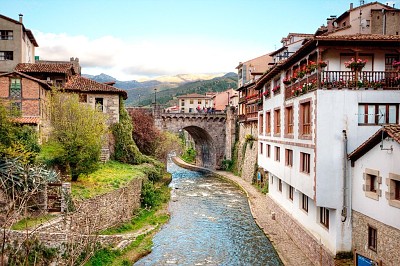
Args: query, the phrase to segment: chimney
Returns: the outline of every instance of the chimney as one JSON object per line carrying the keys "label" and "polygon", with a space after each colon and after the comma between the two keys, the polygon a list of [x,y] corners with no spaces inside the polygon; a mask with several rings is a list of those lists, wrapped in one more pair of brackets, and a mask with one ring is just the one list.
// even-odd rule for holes
{"label": "chimney", "polygon": [[22,25],[23,21],[23,14],[19,14],[19,21]]}
{"label": "chimney", "polygon": [[350,3],[350,10],[353,9],[353,3]]}

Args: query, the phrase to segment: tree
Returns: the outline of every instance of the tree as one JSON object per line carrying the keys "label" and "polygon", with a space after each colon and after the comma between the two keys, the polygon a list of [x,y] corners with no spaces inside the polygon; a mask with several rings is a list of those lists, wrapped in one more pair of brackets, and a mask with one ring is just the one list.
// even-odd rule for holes
{"label": "tree", "polygon": [[52,130],[50,134],[49,141],[43,145],[42,159],[49,164],[59,166],[71,175],[71,180],[76,182],[80,174],[87,174],[92,172],[97,168],[97,164],[101,153],[102,143],[107,128],[106,123],[106,116],[101,112],[85,104],[79,102],[79,96],[76,94],[69,94],[58,92],[53,94],[51,102],[51,120]]}
{"label": "tree", "polygon": [[3,102],[0,102],[0,157],[3,158],[13,159],[18,158],[19,161],[25,164],[34,162],[38,153],[40,149],[38,142],[38,136],[36,131],[31,127],[26,125],[22,126],[17,124],[13,120],[17,115],[10,113],[10,111]]}
{"label": "tree", "polygon": [[157,142],[161,135],[158,129],[154,125],[154,120],[152,116],[142,109],[135,109],[130,112],[130,114],[134,128],[132,134],[133,138],[140,151],[146,155],[155,156],[155,152],[157,147]]}

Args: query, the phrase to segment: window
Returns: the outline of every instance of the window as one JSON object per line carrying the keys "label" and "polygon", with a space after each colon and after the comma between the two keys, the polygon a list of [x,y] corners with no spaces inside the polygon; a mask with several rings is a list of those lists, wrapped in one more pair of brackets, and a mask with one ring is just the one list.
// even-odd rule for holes
{"label": "window", "polygon": [[87,102],[87,94],[79,94],[79,102]]}
{"label": "window", "polygon": [[279,163],[280,159],[280,147],[275,147],[275,161],[278,161]]}
{"label": "window", "polygon": [[192,113],[193,112],[193,108],[189,108],[189,113]]}
{"label": "window", "polygon": [[267,111],[269,112],[266,112],[266,133],[269,134],[271,133],[271,112]]}
{"label": "window", "polygon": [[301,152],[300,155],[300,170],[301,172],[309,174],[310,172],[310,154],[305,153]]}
{"label": "window", "polygon": [[280,120],[280,109],[276,109],[275,111],[274,109],[274,134],[280,134],[281,131],[280,130],[281,125]]}
{"label": "window", "polygon": [[329,229],[329,209],[322,207],[320,207],[320,223],[325,227]]}
{"label": "window", "polygon": [[387,193],[386,191],[386,199],[388,199],[389,205],[398,208],[400,208],[400,175],[391,173],[389,173],[389,178],[387,179],[388,191]]}
{"label": "window", "polygon": [[310,135],[311,133],[311,117],[310,102],[305,102],[300,105],[300,135]]}
{"label": "window", "polygon": [[289,185],[288,196],[289,199],[293,201],[294,195],[294,188],[293,187]]}
{"label": "window", "polygon": [[13,31],[9,30],[0,30],[0,40],[13,40]]}
{"label": "window", "polygon": [[381,178],[379,175],[379,171],[371,169],[365,169],[365,171],[363,175],[364,180],[363,189],[365,192],[365,196],[366,196],[375,200],[379,200],[380,192],[381,194],[380,189]]}
{"label": "window", "polygon": [[103,112],[103,98],[95,98],[95,103],[96,109],[102,112]]}
{"label": "window", "polygon": [[260,113],[259,118],[259,122],[258,126],[259,130],[259,135],[262,135],[263,133],[263,121],[264,123],[263,119],[263,115],[264,114]]}
{"label": "window", "polygon": [[396,200],[400,200],[400,181],[395,181],[394,179],[393,183],[394,181],[394,199]]}
{"label": "window", "polygon": [[193,104],[194,102],[194,100],[192,99],[190,99],[190,104]]}
{"label": "window", "polygon": [[394,71],[396,70],[394,66],[393,67],[393,62],[395,61],[399,61],[399,55],[385,55],[385,69],[386,73],[388,71]]}
{"label": "window", "polygon": [[22,97],[21,86],[21,79],[11,78],[10,81],[10,92],[9,94],[11,98],[20,98]]}
{"label": "window", "polygon": [[358,123],[364,125],[393,124],[397,124],[398,122],[399,104],[373,104],[359,104],[358,109]]}
{"label": "window", "polygon": [[11,60],[13,60],[13,52],[11,51],[0,51],[0,61]]}
{"label": "window", "polygon": [[20,102],[11,102],[11,115],[17,117],[15,116],[20,116],[22,111],[22,103]]}
{"label": "window", "polygon": [[369,226],[368,227],[368,248],[374,251],[378,250],[377,249],[377,229],[373,227]]}
{"label": "window", "polygon": [[291,167],[293,166],[293,150],[287,149],[285,149],[285,165]]}
{"label": "window", "polygon": [[285,133],[288,134],[293,134],[293,106],[290,106],[285,108]]}
{"label": "window", "polygon": [[270,146],[268,143],[266,146],[266,157],[270,158]]}
{"label": "window", "polygon": [[198,104],[202,104],[202,100],[200,99],[198,99]]}
{"label": "window", "polygon": [[182,99],[181,102],[181,106],[185,106],[185,100]]}
{"label": "window", "polygon": [[308,213],[308,196],[307,196],[304,194],[302,194],[301,207],[304,211]]}
{"label": "window", "polygon": [[263,152],[263,143],[260,143],[260,153],[262,156]]}
{"label": "window", "polygon": [[282,181],[280,178],[278,181],[278,191],[281,192],[282,192]]}

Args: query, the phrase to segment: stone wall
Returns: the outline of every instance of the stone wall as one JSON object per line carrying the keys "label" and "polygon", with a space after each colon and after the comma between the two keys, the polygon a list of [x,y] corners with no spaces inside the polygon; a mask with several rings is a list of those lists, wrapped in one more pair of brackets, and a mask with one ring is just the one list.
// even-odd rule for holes
{"label": "stone wall", "polygon": [[271,209],[273,210],[276,220],[282,227],[295,243],[303,252],[315,265],[326,266],[335,266],[334,258],[334,254],[330,252],[313,236],[294,219],[284,210],[270,197]]}
{"label": "stone wall", "polygon": [[[0,241],[7,243],[20,243],[27,239],[37,239],[43,244],[48,247],[58,248],[61,256],[63,253],[80,252],[85,248],[94,249],[97,242],[102,246],[114,245],[123,240],[125,236],[121,235],[103,236],[95,234],[99,231],[128,221],[132,218],[133,210],[140,208],[140,200],[143,178],[138,178],[132,180],[127,186],[99,196],[80,202],[75,202],[76,211],[62,216],[46,224],[44,224],[32,231],[20,231],[8,230],[4,231],[5,239],[3,239],[3,234],[0,234]],[[65,265],[65,261],[59,257],[56,265]],[[80,254],[73,254],[77,256]]]}
{"label": "stone wall", "polygon": [[[359,254],[372,259],[378,262],[381,260],[383,265],[400,265],[400,230],[382,223],[354,210],[352,212],[352,244]],[[374,227],[377,231],[377,250],[375,251],[368,248],[368,226]]]}
{"label": "stone wall", "polygon": [[140,208],[140,198],[143,179],[139,178],[138,179],[134,179],[125,187],[112,191],[112,192],[79,202],[74,202],[76,209],[76,211],[63,216],[58,222],[52,223],[38,230],[40,231],[55,232],[60,232],[69,231],[82,234],[92,234],[102,230],[130,220],[134,210]]}
{"label": "stone wall", "polygon": [[238,172],[243,179],[251,183],[253,178],[255,174],[255,169],[256,171],[255,165],[257,162],[258,149],[257,146],[257,141],[253,141],[252,145],[248,144],[245,147],[245,136],[249,134],[257,138],[258,133],[257,120],[253,123],[243,123],[239,124],[239,140],[237,144],[237,154],[238,152],[237,164]]}

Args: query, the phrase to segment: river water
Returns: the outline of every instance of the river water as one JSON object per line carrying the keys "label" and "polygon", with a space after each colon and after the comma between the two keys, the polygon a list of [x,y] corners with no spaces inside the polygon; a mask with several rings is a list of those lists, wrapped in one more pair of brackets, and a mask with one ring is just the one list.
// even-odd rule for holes
{"label": "river water", "polygon": [[254,222],[248,204],[246,196],[242,191],[232,184],[215,176],[184,169],[172,163],[168,163],[168,170],[172,175],[172,181],[170,185],[172,189],[172,196],[169,208],[171,216],[170,221],[153,237],[153,248],[150,254],[138,261],[135,265],[256,265],[282,265],[280,260],[269,240]]}

